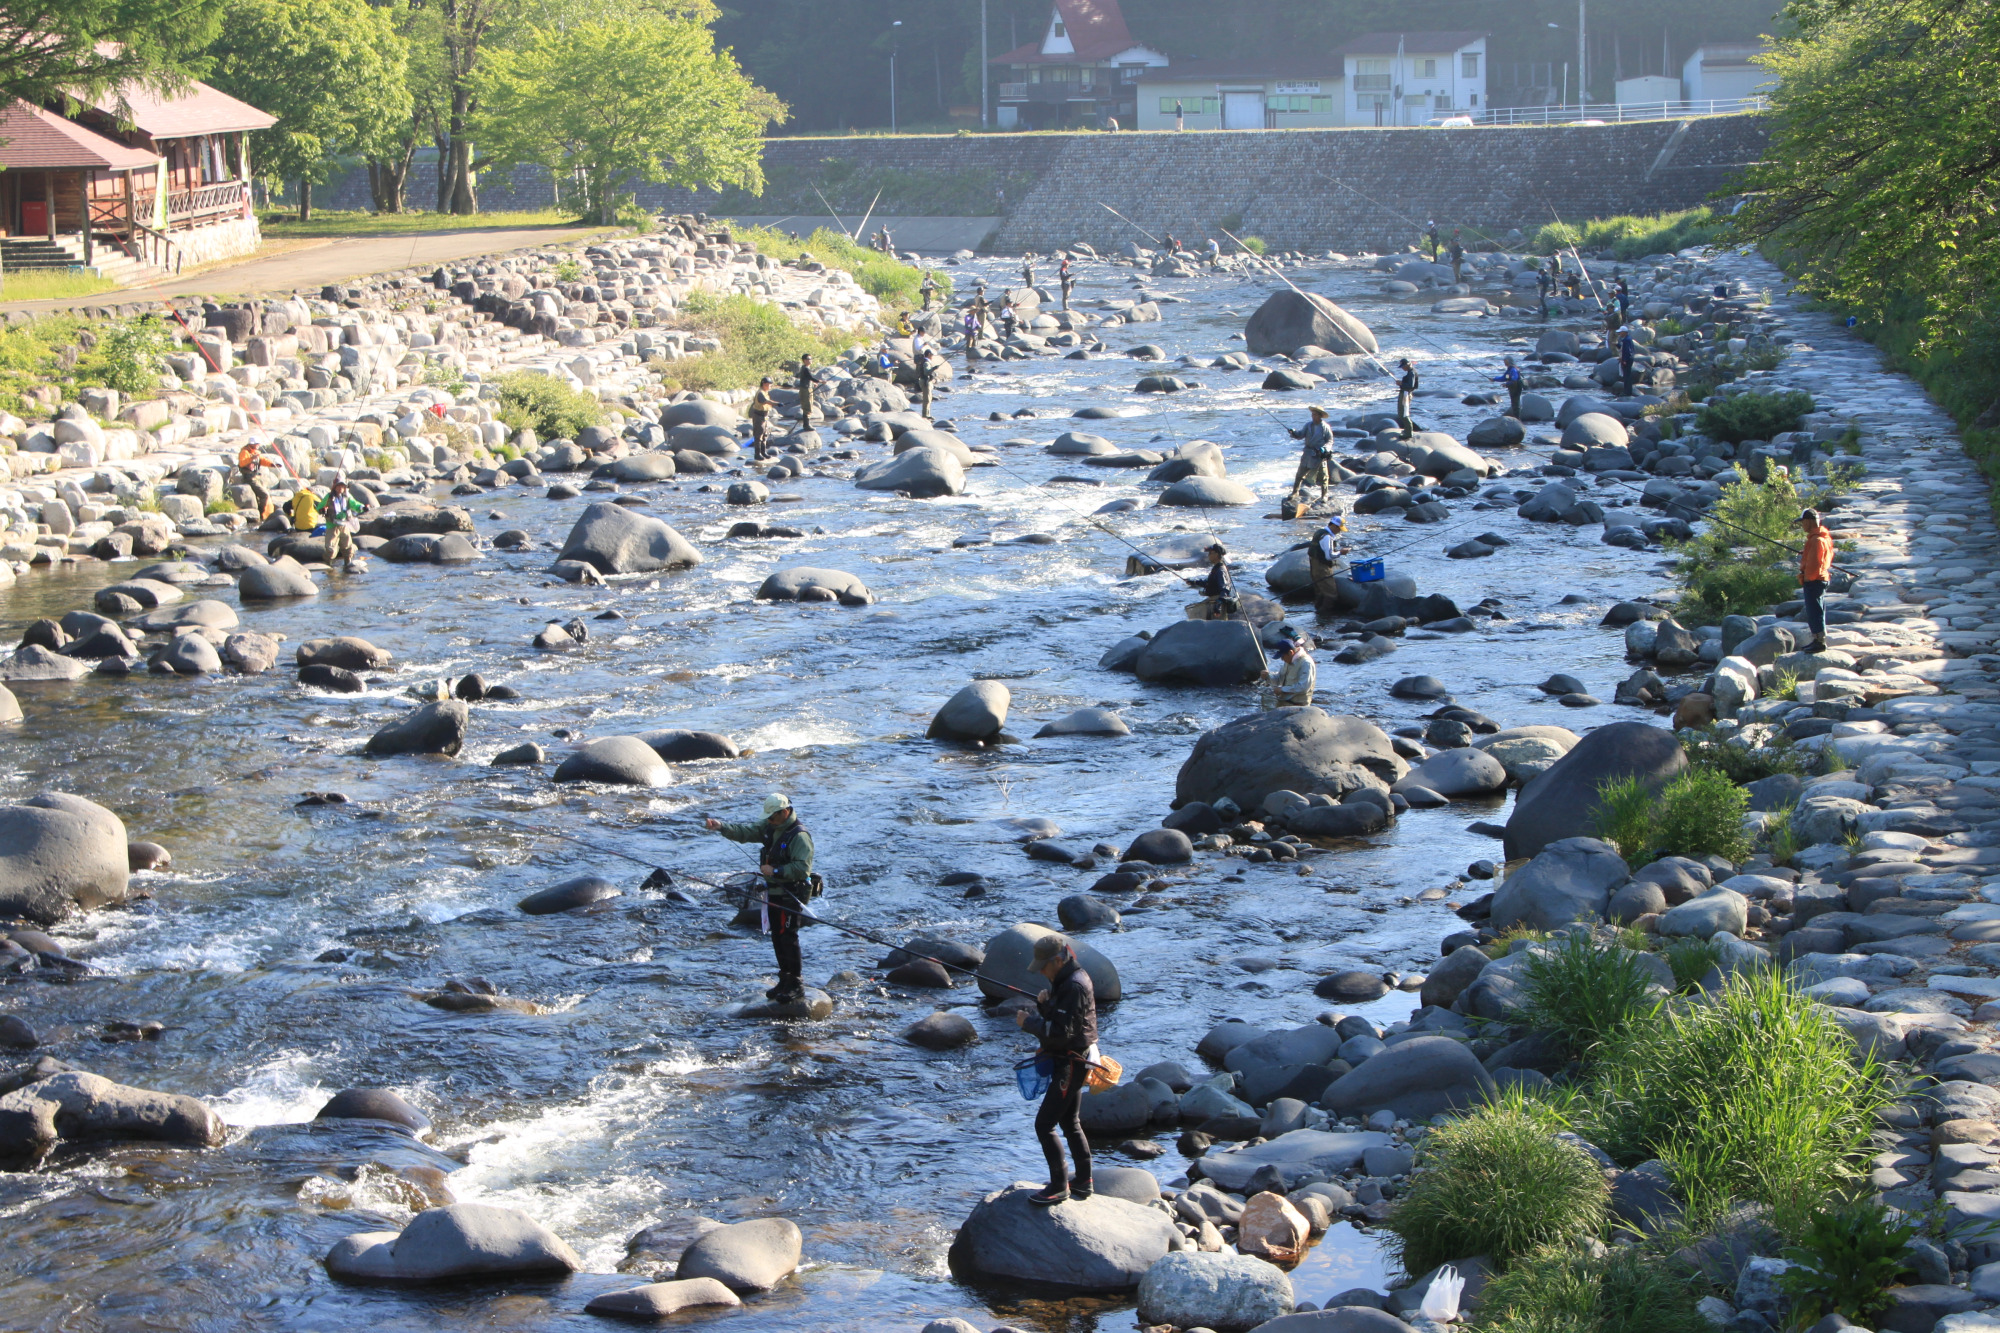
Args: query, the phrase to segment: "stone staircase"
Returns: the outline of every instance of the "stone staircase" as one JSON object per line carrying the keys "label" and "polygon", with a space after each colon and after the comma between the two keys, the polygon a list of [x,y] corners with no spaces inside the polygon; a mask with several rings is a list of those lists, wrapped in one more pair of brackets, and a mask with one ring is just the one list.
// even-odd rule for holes
{"label": "stone staircase", "polygon": [[[0,267],[6,272],[65,270],[84,267],[82,243],[76,236],[60,236],[53,240],[39,238],[0,238]],[[108,240],[101,240],[96,246],[92,267],[102,276],[124,287],[147,286],[171,277],[165,270],[133,259]]]}

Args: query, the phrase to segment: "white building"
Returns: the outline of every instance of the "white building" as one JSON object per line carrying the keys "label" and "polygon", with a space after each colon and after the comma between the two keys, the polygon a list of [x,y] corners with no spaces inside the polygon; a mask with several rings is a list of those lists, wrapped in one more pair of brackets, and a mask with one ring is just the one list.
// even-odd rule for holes
{"label": "white building", "polygon": [[1671,76],[1648,75],[1618,80],[1615,84],[1615,103],[1622,106],[1651,105],[1681,100],[1681,81]]}
{"label": "white building", "polygon": [[1777,80],[1769,71],[1751,61],[1769,50],[1768,44],[1760,42],[1744,43],[1710,43],[1697,48],[1684,63],[1681,81],[1683,98],[1690,101],[1734,100],[1766,95],[1775,88]]}
{"label": "white building", "polygon": [[1158,130],[1326,128],[1345,125],[1342,62],[1337,53],[1314,57],[1291,56],[1184,62],[1145,72],[1136,79],[1138,129]]}
{"label": "white building", "polygon": [[1345,120],[1348,125],[1418,126],[1452,115],[1476,115],[1488,107],[1486,33],[1473,31],[1370,32],[1342,45],[1345,81]]}

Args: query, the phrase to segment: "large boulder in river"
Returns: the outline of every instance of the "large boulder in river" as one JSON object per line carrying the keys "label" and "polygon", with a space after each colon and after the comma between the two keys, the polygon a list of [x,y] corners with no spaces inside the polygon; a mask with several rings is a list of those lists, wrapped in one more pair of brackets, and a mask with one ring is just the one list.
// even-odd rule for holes
{"label": "large boulder in river", "polygon": [[678,1280],[712,1278],[738,1294],[770,1290],[798,1267],[802,1254],[802,1237],[799,1228],[787,1218],[765,1218],[721,1226],[702,1234],[682,1254],[675,1273]]}
{"label": "large boulder in river", "polygon": [[843,605],[856,606],[869,605],[875,598],[860,577],[843,571],[801,566],[775,571],[764,580],[756,594],[757,599],[791,601],[838,601]]}
{"label": "large boulder in river", "polygon": [[1172,507],[1233,507],[1253,505],[1258,501],[1255,492],[1238,482],[1223,476],[1194,475],[1175,482],[1161,494],[1158,504]]}
{"label": "large boulder in river", "polygon": [[188,1147],[210,1147],[222,1142],[226,1129],[220,1117],[196,1098],[125,1086],[89,1072],[69,1070],[23,1086],[0,1097],[0,1162],[15,1168],[32,1166],[60,1145],[138,1140]]}
{"label": "large boulder in river", "polygon": [[1178,1328],[1207,1328],[1219,1333],[1246,1333],[1271,1319],[1291,1313],[1295,1304],[1292,1282],[1282,1269],[1260,1258],[1226,1251],[1215,1253],[1184,1249],[1164,1256],[1147,1271],[1138,1288],[1138,1311],[1142,1324],[1168,1324]]}
{"label": "large boulder in river", "polygon": [[1466,1045],[1446,1036],[1419,1036],[1386,1047],[1328,1086],[1320,1098],[1321,1106],[1342,1116],[1365,1115],[1384,1108],[1403,1118],[1418,1122],[1448,1111],[1460,1110],[1484,1101],[1494,1090],[1494,1081]]}
{"label": "large boulder in river", "polygon": [[701,563],[700,553],[670,525],[617,504],[602,502],[588,505],[571,529],[557,560],[586,562],[603,574],[632,574],[684,568]]}
{"label": "large boulder in river", "polygon": [[560,763],[551,776],[554,782],[588,782],[617,785],[656,786],[669,785],[671,775],[666,763],[643,737],[631,735],[601,737],[587,742]]}
{"label": "large boulder in river", "polygon": [[1103,1194],[1049,1208],[1035,1206],[1029,1199],[1039,1186],[1021,1183],[985,1196],[960,1227],[949,1252],[950,1267],[962,1279],[1014,1281],[1077,1293],[1125,1293],[1136,1289],[1148,1270],[1174,1246],[1180,1235],[1168,1213]]}
{"label": "large boulder in river", "polygon": [[265,564],[249,566],[243,569],[238,580],[239,600],[274,600],[318,595],[319,588],[304,567],[288,555],[282,555]]}
{"label": "large boulder in river", "polygon": [[442,534],[455,532],[468,533],[475,531],[469,511],[456,506],[439,506],[423,500],[405,500],[384,506],[370,513],[360,524],[361,535],[391,539],[414,533]]}
{"label": "large boulder in river", "polygon": [[1197,800],[1213,804],[1227,796],[1245,811],[1259,810],[1268,794],[1285,789],[1305,796],[1323,792],[1337,800],[1365,786],[1385,790],[1408,771],[1387,734],[1366,719],[1351,715],[1330,715],[1316,707],[1266,711],[1237,718],[1199,737],[1176,779],[1175,807]]}
{"label": "large boulder in river", "polygon": [[741,419],[733,408],[715,401],[698,398],[662,407],[659,414],[659,425],[669,428],[680,426],[717,426],[735,428]]}
{"label": "large boulder in river", "polygon": [[[1035,923],[1019,923],[991,938],[985,945],[983,962],[979,966],[981,991],[990,999],[1003,999],[1014,993],[1005,988],[1012,985],[1032,994],[1049,988],[1047,980],[1031,969],[1034,942],[1041,937],[1058,933]],[[1122,997],[1122,983],[1115,967],[1110,960],[1089,945],[1071,938],[1071,943],[1079,963],[1091,978],[1099,1005],[1113,1002]]]}
{"label": "large boulder in river", "polygon": [[1629,878],[1629,867],[1610,844],[1588,837],[1569,837],[1546,844],[1527,864],[1508,876],[1492,897],[1491,920],[1495,931],[1519,924],[1538,931],[1552,931],[1573,922],[1597,923],[1604,917],[1612,890]]}
{"label": "large boulder in river", "polygon": [[983,742],[992,740],[1004,728],[1011,702],[1011,691],[998,681],[982,680],[970,683],[953,695],[936,713],[926,733],[929,738]]}
{"label": "large boulder in river", "polygon": [[1336,354],[1376,353],[1380,348],[1369,326],[1332,301],[1319,295],[1289,289],[1272,294],[1249,319],[1244,332],[1247,350],[1254,356],[1288,354],[1304,346],[1314,346]]}
{"label": "large boulder in river", "polygon": [[743,753],[732,739],[719,733],[704,731],[673,729],[660,729],[636,734],[667,763],[680,763],[714,759],[737,759]]}
{"label": "large boulder in river", "polygon": [[863,490],[898,492],[917,498],[933,498],[962,493],[965,483],[963,467],[953,452],[921,446],[881,462],[862,467],[855,474],[855,486]]}
{"label": "large boulder in river", "polygon": [[393,653],[356,636],[333,636],[335,637],[306,640],[295,649],[295,661],[300,668],[317,665],[329,666],[355,672],[386,668],[393,660]]}
{"label": "large boulder in river", "polygon": [[1173,682],[1213,687],[1243,684],[1261,679],[1266,672],[1265,653],[1256,631],[1241,620],[1181,620],[1158,632],[1137,655],[1132,668],[1142,681]]}
{"label": "large boulder in river", "polygon": [[1473,449],[1444,432],[1425,431],[1415,433],[1407,446],[1406,460],[1420,473],[1433,478],[1443,478],[1463,469],[1483,477],[1492,470],[1491,465]]}
{"label": "large boulder in river", "polygon": [[419,1212],[401,1232],[361,1232],[341,1239],[322,1260],[331,1276],[352,1281],[413,1282],[440,1281],[485,1276],[552,1275],[576,1272],[583,1266],[575,1252],[550,1230],[517,1210],[482,1204],[458,1204]]}
{"label": "large boulder in river", "polygon": [[1484,751],[1470,748],[1459,748],[1439,752],[1426,759],[1395,784],[1395,790],[1401,791],[1409,787],[1420,787],[1450,798],[1482,796],[1499,792],[1507,785],[1508,772],[1501,762]]}
{"label": "large boulder in river", "polygon": [[366,744],[365,753],[378,756],[412,754],[456,755],[461,748],[469,726],[469,709],[465,702],[456,699],[437,701],[423,705],[376,732]]}
{"label": "large boulder in river", "polygon": [[83,798],[63,793],[43,792],[17,805],[0,805],[0,918],[20,918],[42,925],[54,924],[75,909],[88,911],[125,901],[129,888],[128,836],[121,820],[113,812]]}
{"label": "large boulder in river", "polygon": [[1534,856],[1551,842],[1596,832],[1592,822],[1604,785],[1634,775],[1655,792],[1687,768],[1685,756],[1674,732],[1640,722],[1609,723],[1590,732],[1545,772],[1521,788],[1506,827],[1505,854],[1509,860]]}

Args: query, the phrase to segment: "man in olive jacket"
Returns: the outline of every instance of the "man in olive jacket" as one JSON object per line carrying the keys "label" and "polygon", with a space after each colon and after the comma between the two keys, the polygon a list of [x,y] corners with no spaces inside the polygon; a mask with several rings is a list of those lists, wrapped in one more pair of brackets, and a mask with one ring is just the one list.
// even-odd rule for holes
{"label": "man in olive jacket", "polygon": [[763,820],[728,824],[709,817],[705,827],[735,842],[762,844],[759,871],[764,880],[765,915],[780,975],[778,985],[766,991],[767,998],[780,1004],[804,999],[799,913],[813,896],[812,875],[814,852],[811,836],[799,821],[786,794],[772,793],[765,798]]}

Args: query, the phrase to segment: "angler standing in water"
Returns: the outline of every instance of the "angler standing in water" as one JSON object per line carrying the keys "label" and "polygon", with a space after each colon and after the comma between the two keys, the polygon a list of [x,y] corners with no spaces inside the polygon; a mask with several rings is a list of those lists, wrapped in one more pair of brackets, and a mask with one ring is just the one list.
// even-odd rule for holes
{"label": "angler standing in water", "polygon": [[812,872],[814,849],[811,836],[799,821],[786,794],[772,792],[763,802],[763,820],[728,824],[708,816],[705,827],[735,842],[761,844],[760,866],[766,929],[770,935],[779,973],[778,985],[765,991],[768,999],[782,1004],[804,999],[799,913],[818,892],[818,878]]}

